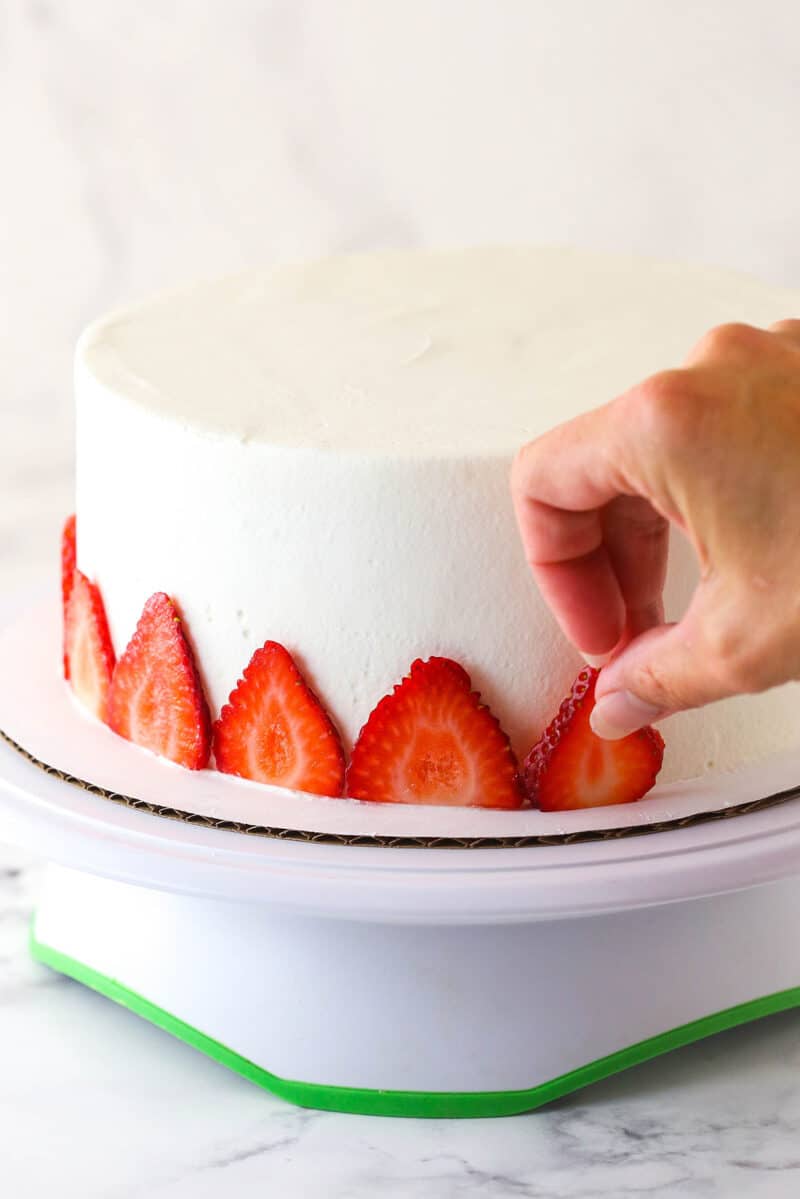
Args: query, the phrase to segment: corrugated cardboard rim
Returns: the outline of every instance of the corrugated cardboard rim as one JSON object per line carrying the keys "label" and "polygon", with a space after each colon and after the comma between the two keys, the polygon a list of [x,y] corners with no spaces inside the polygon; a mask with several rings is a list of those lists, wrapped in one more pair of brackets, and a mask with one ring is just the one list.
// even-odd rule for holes
{"label": "corrugated cardboard rim", "polygon": [[507,836],[455,837],[444,836],[424,837],[334,833],[245,823],[201,815],[165,805],[160,805],[102,787],[42,761],[0,729],[0,739],[30,763],[48,775],[106,801],[155,816],[191,825],[250,836],[308,843],[342,846],[381,848],[490,849],[543,848],[593,842],[618,841],[622,839],[692,828],[704,824],[744,816],[789,802],[800,797],[800,783],[790,788],[735,805],[648,824],[628,825],[602,830],[582,830],[570,833]]}

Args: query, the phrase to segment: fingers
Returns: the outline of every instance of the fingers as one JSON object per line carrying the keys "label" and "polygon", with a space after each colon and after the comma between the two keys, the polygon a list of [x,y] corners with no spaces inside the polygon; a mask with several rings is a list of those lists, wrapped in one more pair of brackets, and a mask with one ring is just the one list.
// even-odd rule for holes
{"label": "fingers", "polygon": [[680,624],[659,626],[634,639],[610,665],[602,670],[597,682],[596,701],[589,722],[597,735],[612,740],[621,738],[676,711],[721,697],[710,694],[707,686],[701,690],[698,684],[697,659],[685,628]]}
{"label": "fingers", "polygon": [[525,447],[516,460],[512,476],[512,492],[523,542],[534,577],[566,636],[590,660],[608,655],[616,646],[662,619],[661,595],[666,567],[668,524],[645,499],[627,494],[630,484],[621,468],[628,456],[628,440],[637,440],[617,401],[557,429]]}
{"label": "fingers", "polygon": [[[742,324],[721,325],[707,333],[690,356],[685,370],[661,372],[607,406],[565,425],[526,447],[517,458],[512,478],[515,506],[531,569],[565,633],[587,657],[611,654],[598,679],[592,725],[601,736],[619,738],[668,714],[741,693],[756,692],[800,676],[800,603],[794,583],[800,552],[796,523],[787,516],[800,502],[797,463],[800,446],[800,320],[784,320],[765,330]],[[661,599],[666,569],[669,520],[685,531],[697,554],[703,578],[682,621],[664,626]]]}
{"label": "fingers", "polygon": [[[662,595],[666,576],[669,542],[669,525],[665,518],[655,511],[651,504],[643,498],[623,496],[614,501],[602,512],[604,542],[625,604],[625,623],[622,640],[625,644],[634,637],[663,622],[664,615]],[[618,642],[613,648],[620,649]]]}
{"label": "fingers", "polygon": [[626,619],[624,600],[608,554],[601,543],[589,554],[562,562],[540,563],[534,569],[534,574],[543,597],[555,615],[566,637],[589,659],[602,658],[613,649],[623,635]]}
{"label": "fingers", "polygon": [[633,639],[599,675],[591,724],[597,735],[615,740],[673,713],[697,707],[737,694],[760,691],[787,678],[785,641],[780,632],[780,620],[769,613],[754,611],[752,603],[738,595],[731,584],[718,579],[699,585],[682,620],[678,624],[660,625]]}

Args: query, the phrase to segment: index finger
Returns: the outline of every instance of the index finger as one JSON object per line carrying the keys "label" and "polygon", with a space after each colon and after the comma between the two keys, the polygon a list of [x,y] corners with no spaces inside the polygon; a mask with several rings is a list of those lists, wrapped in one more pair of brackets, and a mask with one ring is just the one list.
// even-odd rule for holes
{"label": "index finger", "polygon": [[512,495],[526,555],[538,586],[567,637],[587,656],[607,655],[619,642],[630,624],[639,632],[644,624],[659,619],[667,545],[667,522],[647,505],[647,496],[634,500],[620,498],[642,495],[625,470],[633,436],[628,405],[618,400],[560,426],[521,449],[512,472]]}

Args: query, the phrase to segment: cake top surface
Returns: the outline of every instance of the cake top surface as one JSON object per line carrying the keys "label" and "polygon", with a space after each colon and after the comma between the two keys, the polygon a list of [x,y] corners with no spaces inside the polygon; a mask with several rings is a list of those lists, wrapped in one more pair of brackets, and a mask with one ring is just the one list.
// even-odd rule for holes
{"label": "cake top surface", "polygon": [[283,446],[394,454],[506,454],[551,426],[610,399],[655,370],[677,366],[708,327],[732,319],[762,325],[800,313],[800,295],[721,270],[555,248],[507,247],[435,252],[396,252],[333,258],[201,283],[118,312],[90,326],[79,343],[76,368],[116,396],[211,434]]}

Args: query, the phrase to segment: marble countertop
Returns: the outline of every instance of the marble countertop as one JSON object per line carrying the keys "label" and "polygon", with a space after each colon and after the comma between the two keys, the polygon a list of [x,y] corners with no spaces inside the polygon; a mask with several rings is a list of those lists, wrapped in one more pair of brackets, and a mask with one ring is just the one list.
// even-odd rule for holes
{"label": "marble countertop", "polygon": [[350,1116],[297,1109],[259,1089],[109,1001],[29,960],[26,937],[42,866],[13,850],[0,847],[0,1186],[10,1199],[224,1199],[279,1195],[284,1199],[472,1199],[621,1199],[625,1196],[657,1196],[672,1199],[786,1199],[797,1194],[800,1178],[800,1011],[774,1016],[676,1052],[527,1115],[494,1120],[422,1121]]}

